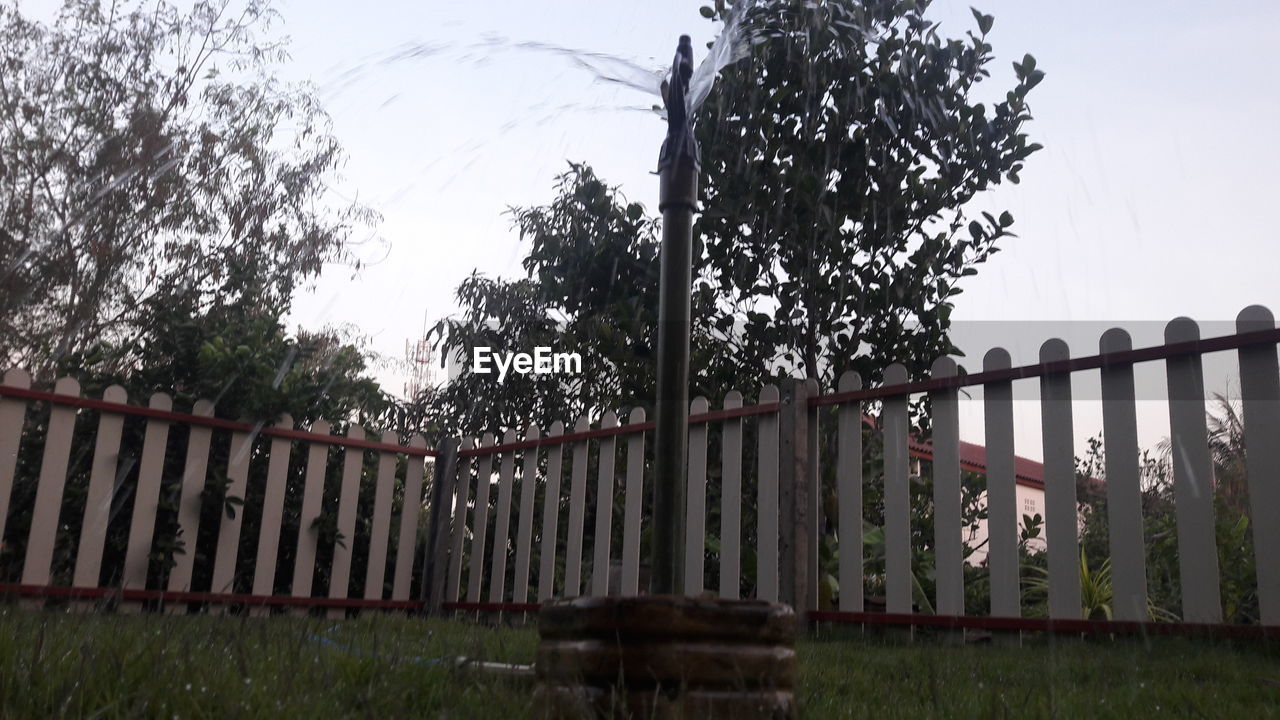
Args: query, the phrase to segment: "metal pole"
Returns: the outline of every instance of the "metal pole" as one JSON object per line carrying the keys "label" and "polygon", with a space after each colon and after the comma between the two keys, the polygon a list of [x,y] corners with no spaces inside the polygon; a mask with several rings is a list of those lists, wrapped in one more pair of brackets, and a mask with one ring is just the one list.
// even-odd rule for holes
{"label": "metal pole", "polygon": [[678,591],[683,559],[688,419],[688,378],[692,269],[692,224],[696,208],[699,159],[684,96],[692,70],[692,50],[689,36],[681,36],[666,97],[668,114],[668,132],[659,161],[660,189],[659,208],[663,216],[660,276],[660,297],[657,346],[657,391],[655,415],[654,534],[651,588],[652,594],[674,594]]}

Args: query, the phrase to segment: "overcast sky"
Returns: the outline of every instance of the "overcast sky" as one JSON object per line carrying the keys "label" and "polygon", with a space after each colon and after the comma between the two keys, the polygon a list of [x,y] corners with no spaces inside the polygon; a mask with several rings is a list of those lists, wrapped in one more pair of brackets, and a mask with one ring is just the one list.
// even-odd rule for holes
{"label": "overcast sky", "polygon": [[[1280,192],[1280,96],[1274,51],[1280,44],[1280,4],[1274,0],[1077,2],[974,0],[980,10],[995,16],[992,91],[1012,85],[1011,61],[1031,52],[1048,76],[1031,94],[1031,138],[1046,148],[1031,158],[1019,186],[1005,185],[980,200],[974,209],[1012,210],[1018,236],[967,281],[954,314],[971,371],[993,343],[1007,344],[1017,365],[1034,361],[1041,340],[1065,334],[1075,355],[1096,353],[1098,333],[1109,324],[1129,325],[1138,346],[1159,343],[1162,322],[1180,315],[1222,323],[1251,303],[1280,308],[1274,211]],[[371,338],[375,350],[397,358],[428,322],[454,311],[452,290],[472,270],[507,277],[519,275],[524,248],[503,213],[507,207],[550,201],[553,179],[572,160],[588,161],[609,182],[656,213],[657,178],[651,174],[665,126],[648,108],[656,98],[595,80],[567,57],[512,48],[492,38],[546,43],[621,56],[656,69],[669,64],[678,34],[689,33],[699,60],[718,26],[699,16],[700,0],[417,1],[293,0],[281,3],[283,31],[292,37],[289,77],[317,83],[350,159],[339,188],[382,211],[381,240],[358,249],[368,266],[353,278],[351,268],[334,267],[294,305],[293,324],[355,323]],[[950,37],[974,27],[968,1],[936,0],[932,11]],[[1157,414],[1144,416],[1143,444],[1167,433]],[[1018,452],[1039,458],[1038,434],[1024,426]],[[411,45],[435,50],[391,63],[382,59]],[[402,378],[388,370],[382,378],[389,389],[399,390]],[[979,440],[981,424],[969,421],[965,438]],[[1095,325],[1069,325],[1065,321],[1105,321]]]}

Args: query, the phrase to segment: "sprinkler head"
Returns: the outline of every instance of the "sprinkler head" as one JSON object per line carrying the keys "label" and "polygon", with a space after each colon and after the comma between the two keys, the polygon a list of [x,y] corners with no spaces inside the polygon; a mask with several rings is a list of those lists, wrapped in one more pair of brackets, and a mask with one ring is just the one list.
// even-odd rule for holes
{"label": "sprinkler head", "polygon": [[700,152],[692,131],[692,119],[688,111],[687,93],[689,81],[693,73],[693,59],[691,39],[688,35],[680,35],[670,78],[663,83],[663,97],[667,110],[668,131],[660,153],[658,169],[662,170],[670,165],[687,162],[697,167],[700,162]]}

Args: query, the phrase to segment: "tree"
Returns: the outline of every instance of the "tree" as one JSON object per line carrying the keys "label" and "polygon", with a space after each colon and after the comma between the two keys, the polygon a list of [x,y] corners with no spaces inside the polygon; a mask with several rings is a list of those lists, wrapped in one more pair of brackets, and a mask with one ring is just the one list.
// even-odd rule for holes
{"label": "tree", "polygon": [[[283,322],[296,288],[329,261],[342,260],[352,230],[377,217],[355,203],[332,203],[328,188],[343,156],[312,89],[280,82],[272,75],[284,45],[260,38],[275,16],[266,0],[251,0],[239,15],[227,16],[227,2],[198,2],[186,16],[164,3],[126,9],[92,0],[67,0],[52,27],[29,21],[11,4],[0,5],[0,309],[0,360],[33,369],[39,384],[66,373],[80,380],[84,395],[97,398],[110,383],[122,384],[133,404],[144,404],[156,390],[171,394],[176,411],[187,412],[197,399],[214,400],[218,417],[273,424],[285,412],[302,426],[323,418],[342,434],[358,423],[407,430],[405,415],[367,374],[372,357],[352,334],[341,329],[287,332]],[[150,579],[160,586],[177,553],[211,553],[221,512],[245,512],[235,588],[247,591],[255,555],[270,438],[254,437],[246,497],[228,496],[229,432],[219,429],[212,436],[198,537],[180,537],[175,515],[189,430],[176,426],[169,435]],[[23,444],[0,562],[0,576],[13,582],[25,545],[38,474],[39,444]],[[146,425],[131,418],[123,431],[112,507],[128,516]],[[338,540],[358,547],[353,575],[362,583],[366,527],[353,538],[336,537],[336,462],[329,463],[325,504],[318,522],[322,557]],[[91,452],[72,457],[64,511],[77,518],[83,512]],[[285,536],[299,528],[303,445],[296,444],[285,506]],[[123,563],[128,523],[114,523],[105,541],[103,581],[115,583]],[[60,531],[53,572],[68,584],[76,537]],[[43,405],[27,414],[28,437],[39,437],[50,412]],[[78,423],[75,447],[93,448],[93,423]],[[279,565],[284,583],[292,549],[286,542]],[[364,477],[376,474],[376,459],[366,457]],[[360,493],[363,523],[373,496]]]}
{"label": "tree", "polygon": [[[990,16],[975,13],[980,31],[964,40],[940,40],[935,23],[923,17],[929,3],[763,2],[744,9],[743,24],[754,43],[749,60],[727,69],[696,117],[703,162],[702,214],[696,224],[691,393],[715,397],[736,385],[746,390],[784,374],[805,373],[831,388],[839,372],[852,368],[873,382],[885,366],[898,360],[919,374],[938,356],[957,353],[946,334],[957,285],[991,255],[1014,221],[1007,212],[970,221],[964,207],[975,196],[1005,179],[1016,181],[1024,160],[1039,148],[1021,130],[1030,117],[1025,96],[1044,77],[1030,55],[1015,65],[1018,81],[992,109],[970,99],[991,61]],[[596,381],[590,401],[547,384],[565,397],[563,419],[573,410],[651,403],[653,382],[652,339],[657,307],[657,224],[580,164],[558,180],[556,198],[547,206],[512,210],[516,228],[531,247],[524,264],[531,282],[520,286],[538,317],[542,340],[550,330],[566,346],[592,350]],[[510,286],[497,282],[465,285],[467,314],[437,326],[432,336],[442,356],[468,349],[465,338],[488,337],[498,317],[474,309],[499,307]],[[470,401],[508,419],[529,409],[530,397],[521,386],[463,382]],[[532,345],[516,332],[504,336],[507,346]]]}
{"label": "tree", "polygon": [[[201,308],[230,304],[275,309],[286,308],[295,286],[318,273],[325,262],[343,258],[343,246],[355,226],[375,218],[365,207],[330,202],[328,185],[343,157],[328,120],[310,87],[282,83],[271,74],[284,55],[283,43],[259,37],[276,17],[267,0],[250,0],[239,15],[228,15],[227,2],[200,1],[185,16],[168,4],[139,4],[131,10],[93,0],[67,0],[51,27],[24,18],[15,5],[0,5],[0,258],[0,357],[47,377],[61,356],[81,352],[103,337],[122,349],[136,346],[129,339],[144,333],[147,301],[179,296],[198,298]],[[102,357],[109,370],[129,366],[129,357]]]}
{"label": "tree", "polygon": [[865,380],[876,379],[887,363],[901,360],[914,372],[924,371],[935,357],[957,352],[945,337],[960,279],[975,274],[1014,222],[1009,212],[970,219],[966,206],[977,195],[1006,179],[1017,183],[1024,160],[1039,148],[1022,131],[1030,116],[1025,97],[1044,76],[1030,55],[1013,65],[1018,81],[990,108],[974,98],[994,56],[987,37],[994,20],[974,10],[978,31],[962,39],[941,40],[937,23],[925,17],[931,2],[890,0],[803,2],[738,3],[753,43],[749,61],[728,67],[714,88],[696,124],[703,155],[703,209],[694,232],[705,244],[698,282],[713,287],[720,302],[722,331],[742,334],[759,375],[782,363],[830,386],[843,370],[859,370]]}
{"label": "tree", "polygon": [[[369,357],[340,328],[288,335],[275,313],[236,305],[200,310],[196,291],[161,301],[149,299],[140,312],[148,331],[123,350],[102,342],[60,359],[59,372],[80,379],[82,395],[99,399],[109,384],[123,385],[132,404],[145,405],[154,391],[169,393],[176,410],[187,412],[199,398],[214,401],[218,417],[270,424],[287,412],[303,428],[320,419],[329,420],[336,432],[348,435],[355,426],[387,426],[395,406],[367,374]],[[184,538],[178,531],[177,506],[187,469],[184,464],[191,427],[178,424],[170,427],[149,576],[153,587],[161,587],[179,552],[199,557],[196,587],[208,587],[221,513],[245,513],[235,587],[247,592],[253,573],[271,437],[258,435],[252,440],[246,496],[229,495],[227,471],[232,451],[229,432],[215,429],[210,443],[198,534]],[[15,582],[26,545],[39,476],[41,443],[23,442],[13,489],[11,518],[0,554],[0,578]],[[123,426],[112,512],[130,514],[147,424],[131,417]],[[76,424],[73,457],[68,469],[64,517],[82,518],[92,463],[96,421]],[[288,537],[301,526],[301,492],[308,461],[306,443],[293,444],[284,507],[284,535]],[[331,449],[324,505],[318,524],[322,557],[338,539],[336,518],[337,486],[341,463]],[[118,582],[128,541],[129,522],[113,522],[103,548],[102,582]],[[70,583],[79,526],[74,522],[59,532],[53,570],[58,581]],[[377,459],[368,455],[359,499],[361,524],[369,522]],[[36,406],[27,414],[27,438],[45,436],[50,407]],[[281,544],[279,581],[288,585],[294,543]],[[102,357],[135,357],[132,367],[116,373],[102,371]],[[345,543],[367,543],[368,529],[360,526],[354,538],[340,538]],[[366,554],[356,554],[353,577],[361,582]]]}

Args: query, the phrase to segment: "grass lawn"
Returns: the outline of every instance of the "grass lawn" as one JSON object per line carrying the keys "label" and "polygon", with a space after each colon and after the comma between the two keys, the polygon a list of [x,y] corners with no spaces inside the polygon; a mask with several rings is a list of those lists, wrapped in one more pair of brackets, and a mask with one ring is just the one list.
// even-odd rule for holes
{"label": "grass lawn", "polygon": [[[82,615],[26,611],[0,606],[0,718],[86,717],[212,717],[497,718],[508,720],[529,717],[527,685],[431,662],[437,657],[458,655],[496,661],[532,663],[537,640],[532,629],[492,628],[463,622],[374,615],[339,622],[297,617],[260,618],[150,615]],[[1280,648],[1177,640],[1037,639],[1021,649],[986,646],[947,647],[925,642],[908,645],[866,639],[849,627],[802,641],[799,701],[803,717],[901,718],[1156,717],[1239,718],[1280,717]]]}

